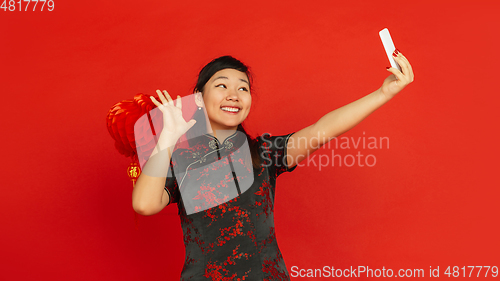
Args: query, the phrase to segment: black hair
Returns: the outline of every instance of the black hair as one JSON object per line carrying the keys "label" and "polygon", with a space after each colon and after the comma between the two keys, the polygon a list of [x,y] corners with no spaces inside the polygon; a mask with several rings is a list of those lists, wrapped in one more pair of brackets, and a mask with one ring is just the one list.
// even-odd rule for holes
{"label": "black hair", "polygon": [[221,70],[226,69],[233,69],[237,70],[246,74],[249,80],[250,90],[251,92],[252,88],[252,76],[248,66],[243,63],[235,58],[231,56],[223,56],[213,60],[203,67],[198,76],[198,80],[195,87],[194,92],[203,92],[206,84],[214,74]]}
{"label": "black hair", "polygon": [[[225,69],[234,69],[246,74],[249,80],[249,89],[252,93],[252,83],[253,85],[252,76],[249,67],[234,57],[226,55],[214,59],[203,67],[199,73],[197,82],[193,92],[204,92],[204,88],[207,82],[219,71]],[[259,148],[258,141],[247,133],[243,125],[239,124],[236,129],[242,132],[246,135],[248,143],[250,147],[252,161],[254,168],[259,168],[261,163],[258,150]],[[198,121],[196,123],[190,130],[196,131],[201,130],[205,130],[206,126],[206,120],[203,111],[198,110],[192,118]]]}

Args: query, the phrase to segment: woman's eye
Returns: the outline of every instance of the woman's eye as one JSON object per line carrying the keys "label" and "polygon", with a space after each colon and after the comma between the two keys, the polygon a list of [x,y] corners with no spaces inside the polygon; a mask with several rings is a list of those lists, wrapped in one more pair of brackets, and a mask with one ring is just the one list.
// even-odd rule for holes
{"label": "woman's eye", "polygon": [[[217,87],[223,88],[225,89],[227,88],[225,84],[219,84],[214,87]],[[239,90],[243,90],[244,91],[249,92],[248,88],[246,87],[243,87],[239,88]]]}

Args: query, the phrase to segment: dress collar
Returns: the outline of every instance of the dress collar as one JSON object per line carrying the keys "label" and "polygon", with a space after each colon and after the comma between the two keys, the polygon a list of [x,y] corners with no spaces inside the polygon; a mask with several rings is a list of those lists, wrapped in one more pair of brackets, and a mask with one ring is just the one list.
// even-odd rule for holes
{"label": "dress collar", "polygon": [[243,143],[246,138],[246,136],[244,132],[237,130],[236,130],[224,140],[222,144],[220,142],[218,138],[208,133],[203,135],[204,139],[208,141],[208,144],[211,149],[215,149],[224,147],[227,149],[231,149],[235,144],[238,148]]}
{"label": "dress collar", "polygon": [[[216,137],[208,133],[207,133],[203,135],[209,138],[209,139],[213,139],[218,141],[220,143],[219,139]],[[235,130],[232,134],[228,136],[225,140],[227,140],[234,137],[238,132],[243,133],[237,130]]]}

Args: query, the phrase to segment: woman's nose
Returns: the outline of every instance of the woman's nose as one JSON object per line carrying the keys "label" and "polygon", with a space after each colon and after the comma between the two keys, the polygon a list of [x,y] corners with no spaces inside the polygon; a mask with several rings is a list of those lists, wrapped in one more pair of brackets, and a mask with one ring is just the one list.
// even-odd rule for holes
{"label": "woman's nose", "polygon": [[228,96],[227,94],[226,99],[231,100],[238,100],[238,95],[239,95],[237,91],[235,90],[230,90],[232,91],[228,91]]}

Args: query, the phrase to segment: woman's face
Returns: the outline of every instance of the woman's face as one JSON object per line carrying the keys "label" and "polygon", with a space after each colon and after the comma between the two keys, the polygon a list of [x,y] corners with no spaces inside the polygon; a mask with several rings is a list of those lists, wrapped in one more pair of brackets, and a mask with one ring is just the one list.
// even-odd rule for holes
{"label": "woman's face", "polygon": [[250,92],[249,80],[245,73],[234,69],[224,69],[215,73],[205,85],[203,95],[204,102],[207,114],[213,131],[222,130],[236,130],[237,126],[243,122],[249,114],[252,100]]}

